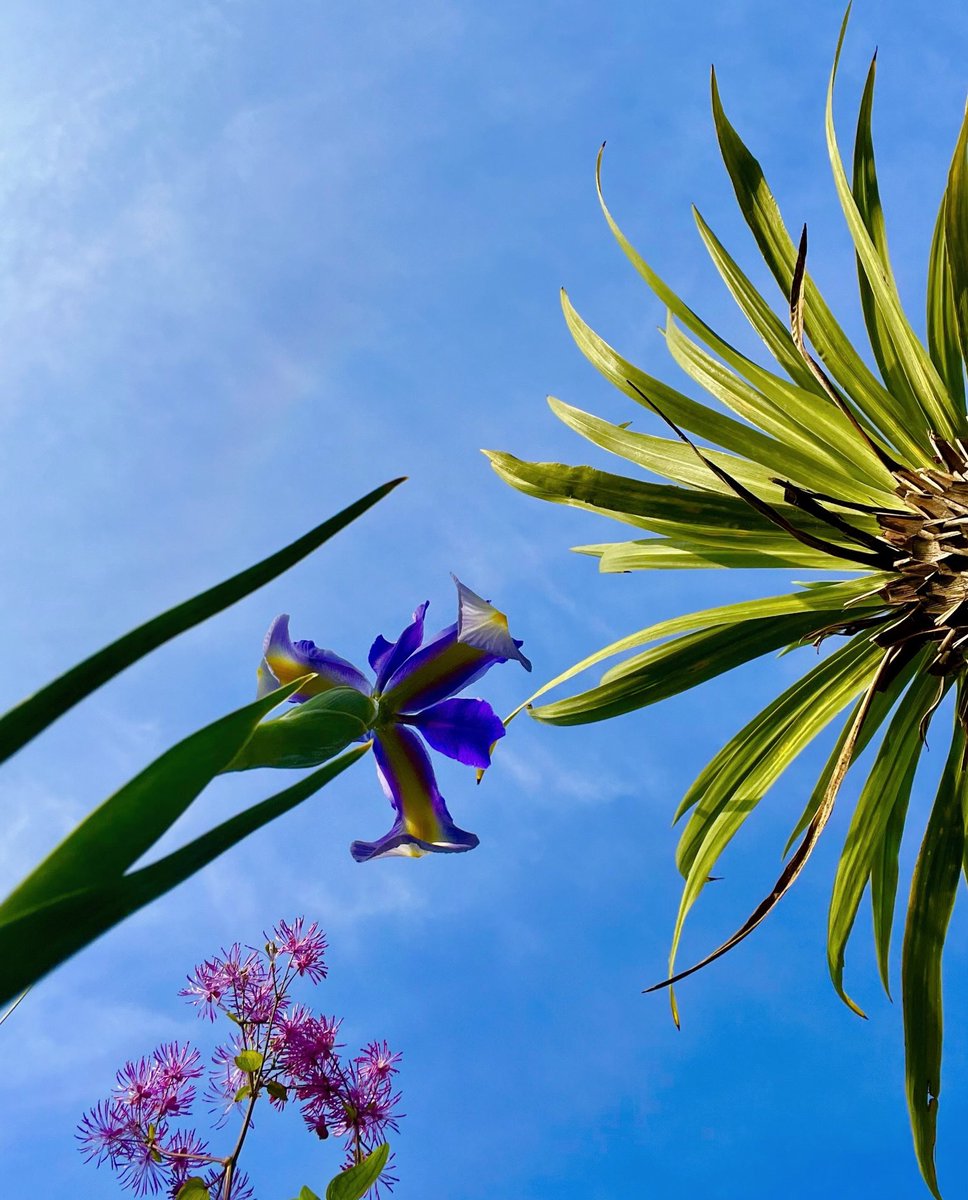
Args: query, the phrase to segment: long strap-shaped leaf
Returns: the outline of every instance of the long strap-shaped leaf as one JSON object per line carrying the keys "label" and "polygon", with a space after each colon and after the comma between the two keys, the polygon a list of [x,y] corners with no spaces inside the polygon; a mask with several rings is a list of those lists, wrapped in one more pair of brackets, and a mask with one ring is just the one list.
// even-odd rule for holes
{"label": "long strap-shaped leaf", "polygon": [[[673,972],[685,921],[707,884],[723,852],[751,814],[798,754],[868,685],[883,653],[863,633],[836,651],[783,694],[733,738],[699,776],[677,809],[676,820],[690,807],[694,808],[677,847],[676,860],[684,882],[670,949],[669,972]],[[881,720],[882,696],[880,692],[872,703],[860,737],[872,719]],[[670,988],[670,1002],[677,1025],[678,1013],[675,992]]]}
{"label": "long strap-shaped leaf", "polygon": [[[626,255],[649,286],[668,308],[670,323],[675,317],[701,339],[736,372],[745,377],[760,395],[759,399],[752,397],[739,408],[728,398],[726,403],[788,446],[815,453],[819,440],[828,451],[827,457],[842,465],[845,459],[851,461],[861,476],[871,474],[870,462],[854,452],[853,440],[842,436],[824,436],[829,428],[838,429],[839,415],[832,409],[823,392],[809,378],[803,388],[792,387],[787,381],[743,355],[708,326],[654,271],[627,239],[606,205],[601,184],[602,146],[596,166],[596,181],[600,204],[610,228]],[[812,442],[802,436],[804,424],[816,434]],[[875,486],[883,487],[886,481],[874,476]],[[737,397],[742,390],[733,386],[730,393]]]}
{"label": "long strap-shaped leaf", "polygon": [[[607,472],[588,466],[548,462],[527,462],[505,452],[484,451],[498,477],[525,494],[547,501],[565,504],[601,514],[637,527],[660,533],[683,532],[689,537],[695,530],[719,537],[776,531],[775,523],[749,507],[746,502],[733,495],[653,483]],[[830,525],[798,512],[793,506],[781,502],[770,507],[818,539],[830,535]]]}
{"label": "long strap-shaped leaf", "polygon": [[910,787],[907,780],[891,808],[883,833],[872,858],[870,875],[872,928],[876,959],[881,983],[888,998],[892,999],[890,980],[890,952],[899,879],[899,857],[910,797]]}
{"label": "long strap-shaped leaf", "polygon": [[[655,411],[659,410],[682,427],[730,452],[742,455],[780,475],[804,486],[815,486],[817,481],[812,474],[804,475],[804,463],[782,443],[755,428],[691,399],[662,381],[641,370],[620,355],[588,326],[573,307],[566,294],[562,293],[562,304],[566,322],[579,349],[600,372],[627,395]],[[870,486],[863,481],[853,480],[846,482],[839,476],[843,499],[870,503],[872,496]]]}
{"label": "long strap-shaped leaf", "polygon": [[801,389],[825,395],[803,363],[793,344],[785,323],[775,312],[713,231],[697,208],[693,207],[693,216],[700,234],[713,262],[734,299],[771,354]]}
{"label": "long strap-shaped leaf", "polygon": [[0,719],[0,763],[7,758],[77,703],[119,673],[164,643],[235,603],[272,580],[305,557],[383,498],[403,480],[397,479],[377,488],[281,550],[251,567],[143,624],[97,652],[12,709]]}
{"label": "long strap-shaped leaf", "polygon": [[819,414],[802,412],[801,391],[783,381],[773,386],[772,393],[760,392],[702,349],[679,330],[670,316],[665,331],[667,347],[676,363],[707,392],[739,415],[784,443],[801,464],[799,475],[811,478],[835,494],[844,495],[846,474],[848,489],[862,479],[872,491],[885,486],[885,474],[848,427],[843,415],[828,402]]}
{"label": "long strap-shaped leaf", "polygon": [[845,991],[843,980],[846,947],[871,870],[891,815],[896,805],[907,801],[923,743],[919,727],[922,719],[936,703],[937,680],[926,672],[916,677],[887,730],[855,808],[835,877],[828,918],[827,958],[831,977],[838,995],[859,1016],[865,1015]]}
{"label": "long strap-shaped leaf", "polygon": [[[868,368],[848,339],[813,282],[808,277],[806,287],[809,313],[807,331],[830,371],[866,416],[913,465],[930,463],[930,449],[925,432],[917,427],[919,414],[905,410]],[[714,71],[711,77],[712,107],[721,153],[743,215],[767,264],[785,297],[789,297],[797,252],[760,165],[725,116]]]}
{"label": "long strap-shaped leaf", "polygon": [[875,575],[860,579],[837,582],[820,582],[816,586],[789,594],[743,601],[680,615],[654,624],[609,644],[580,661],[541,686],[508,717],[508,721],[541,696],[603,661],[643,645],[697,629],[732,624],[751,619],[775,617],[793,612],[812,612],[817,622],[822,624],[824,612],[841,610],[844,605],[854,604],[877,607],[876,598],[867,599],[865,594],[878,586],[883,578]]}
{"label": "long strap-shaped leaf", "polygon": [[[241,751],[267,713],[298,690],[303,677],[223,717],[177,743],[90,813],[0,905],[0,921],[54,897],[123,874],[175,823],[208,784]],[[350,733],[343,745],[357,735]]]}
{"label": "long strap-shaped leaf", "polygon": [[941,783],[924,835],[913,876],[902,953],[902,987],[905,1046],[906,1091],[917,1159],[923,1176],[932,1194],[940,1199],[934,1156],[938,1107],[941,1084],[942,1030],[942,951],[959,881],[965,845],[965,820],[963,810],[966,788],[964,732],[957,723]]}
{"label": "long strap-shaped leaf", "polygon": [[833,112],[834,87],[849,14],[849,10],[842,25],[828,86],[825,123],[829,156],[835,184],[856,252],[883,320],[883,326],[896,352],[898,369],[903,372],[923,414],[923,428],[945,438],[955,438],[961,431],[957,412],[930,357],[911,327],[903,310],[893,277],[870,235],[850,187],[838,147]]}
{"label": "long strap-shaped leaf", "polygon": [[[627,423],[615,424],[549,396],[549,406],[558,419],[592,443],[654,474],[690,488],[732,494],[732,490],[709,472],[688,447],[677,441],[631,430]],[[768,499],[782,502],[783,490],[773,481],[775,473],[744,458],[711,449],[706,453],[732,476]]]}
{"label": "long strap-shaped leaf", "polygon": [[[886,230],[877,180],[871,126],[876,64],[876,52],[870,66],[859,111],[855,140],[852,189],[857,208],[886,274],[892,276],[887,241]],[[891,333],[882,316],[859,256],[857,262],[858,280],[863,312],[873,353],[889,391],[903,402],[906,408],[916,412],[920,405],[899,362]]]}
{"label": "long strap-shaped leaf", "polygon": [[966,109],[949,172],[945,199],[943,204],[945,241],[956,321],[954,328],[958,338],[963,358],[968,362],[968,109]]}
{"label": "long strap-shaped leaf", "polygon": [[[881,655],[868,636],[861,634],[841,645],[760,712],[713,757],[687,791],[674,814],[674,824],[693,809],[676,851],[677,867],[696,891],[690,898],[684,897],[682,918],[705,884],[707,877],[736,831],[793,759],[866,687]],[[703,862],[697,869],[697,860],[701,855]]]}
{"label": "long strap-shaped leaf", "polygon": [[371,748],[369,743],[355,748],[281,792],[249,808],[157,862],[125,876],[85,887],[52,897],[37,906],[22,910],[8,920],[0,920],[0,1004],[5,1002],[132,913],[178,885],[253,832],[300,804],[364,755]]}
{"label": "long strap-shaped leaf", "polygon": [[888,677],[893,662],[890,650],[885,655],[866,692],[854,716],[838,762],[829,782],[821,804],[807,829],[803,840],[784,868],[768,896],[761,902],[737,931],[714,951],[692,966],[644,990],[649,992],[668,987],[702,969],[731,950],[749,935],[765,919],[801,873],[829,819],[840,787],[852,760],[857,741],[875,691]]}
{"label": "long strap-shaped leaf", "polygon": [[776,533],[766,533],[742,538],[731,534],[704,536],[705,530],[689,535],[675,535],[621,543],[610,543],[572,547],[574,552],[598,557],[600,573],[623,573],[636,570],[729,568],[835,570],[843,569],[843,563],[830,555],[795,543],[789,538]]}
{"label": "long strap-shaped leaf", "polygon": [[[947,190],[941,201],[932,239],[928,265],[926,297],[926,321],[929,352],[952,398],[964,413],[966,400],[965,389],[964,361],[958,332],[958,319],[954,302],[952,273],[946,231],[948,196]],[[962,248],[959,252],[968,255],[968,248]]]}
{"label": "long strap-shaped leaf", "polygon": [[823,614],[802,612],[718,627],[687,635],[650,651],[636,670],[569,698],[532,709],[531,714],[536,720],[558,725],[584,724],[631,712],[684,691],[739,665],[796,642],[825,622]]}

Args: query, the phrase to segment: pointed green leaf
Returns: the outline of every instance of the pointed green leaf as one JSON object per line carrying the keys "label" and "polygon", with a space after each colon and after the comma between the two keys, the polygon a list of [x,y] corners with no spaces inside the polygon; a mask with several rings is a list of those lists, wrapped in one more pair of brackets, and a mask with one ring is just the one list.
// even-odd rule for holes
{"label": "pointed green leaf", "polygon": [[178,885],[253,832],[297,806],[369,751],[370,743],[351,750],[301,779],[290,787],[232,817],[180,849],[151,864],[115,880],[110,879],[39,901],[31,909],[0,910],[0,1005],[132,913]]}
{"label": "pointed green leaf", "polygon": [[[901,670],[890,684],[880,689],[872,699],[865,719],[856,740],[855,758],[861,754],[886,719],[901,693],[914,676],[918,666],[923,661],[921,656],[915,656],[911,663]],[[856,709],[841,732],[820,776],[798,820],[787,840],[782,853],[784,858],[789,854],[794,845],[811,823],[827,792],[828,786],[842,754],[846,740],[856,714]]]}
{"label": "pointed green leaf", "polygon": [[963,358],[968,362],[968,109],[966,109],[949,172],[945,198],[943,203],[945,242],[953,308],[956,319],[954,325],[949,327],[949,338],[957,336]]}
{"label": "pointed green leaf", "polygon": [[[877,181],[871,126],[876,60],[876,53],[870,66],[860,107],[855,140],[852,189],[857,210],[885,273],[891,276],[886,230]],[[857,261],[858,282],[864,316],[872,349],[888,391],[902,402],[906,410],[916,415],[920,406],[900,362],[889,330],[881,314],[862,262],[858,256]]]}
{"label": "pointed green leaf", "polygon": [[891,998],[889,958],[899,877],[899,855],[910,797],[910,790],[902,790],[891,810],[880,842],[875,849],[871,865],[871,902],[873,934],[878,971],[885,993]]}
{"label": "pointed green leaf", "polygon": [[598,557],[600,573],[621,573],[637,570],[672,569],[746,568],[768,569],[793,568],[830,571],[846,569],[843,560],[798,543],[784,533],[747,535],[731,532],[716,535],[697,529],[685,534],[619,543],[578,546],[573,548],[575,552]]}
{"label": "pointed green leaf", "polygon": [[799,753],[864,690],[883,656],[883,650],[871,643],[869,634],[863,634],[842,645],[780,695],[737,734],[702,771],[679,804],[674,820],[693,810],[680,838],[676,860],[681,873],[690,876],[700,855],[714,862],[743,822]]}
{"label": "pointed green leaf", "polygon": [[327,1187],[326,1200],[360,1200],[378,1179],[386,1164],[389,1154],[389,1144],[383,1144],[375,1149],[361,1162],[336,1176]]}
{"label": "pointed green leaf", "polygon": [[930,429],[947,439],[958,434],[958,414],[933,363],[911,327],[903,311],[893,276],[874,243],[865,225],[850,187],[838,148],[833,113],[834,88],[847,20],[845,16],[828,85],[825,125],[829,155],[836,188],[859,261],[870,285],[874,300],[880,312],[884,328],[896,352],[898,368],[908,380],[910,390],[917,399],[925,432]]}
{"label": "pointed green leaf", "polygon": [[[546,501],[562,503],[611,517],[638,527],[661,533],[686,530],[689,537],[696,531],[731,539],[764,532],[794,547],[798,544],[739,497],[637,480],[587,467],[556,463],[531,463],[499,451],[484,451],[496,473],[509,484],[524,493]],[[799,528],[817,537],[830,540],[832,531],[828,525],[786,504],[776,504],[774,509]]]}
{"label": "pointed green leaf", "polygon": [[942,952],[960,877],[965,846],[964,805],[967,781],[963,765],[965,734],[957,724],[941,783],[927,826],[914,871],[902,951],[902,988],[905,1047],[906,1090],[916,1156],[923,1176],[932,1194],[940,1199],[934,1157],[938,1107],[941,1085],[942,1033]]}
{"label": "pointed green leaf", "polygon": [[827,406],[831,411],[836,411],[796,348],[786,321],[780,319],[712,230],[697,208],[693,206],[693,216],[700,234],[713,262],[734,299],[771,354],[797,384]]}
{"label": "pointed green leaf", "polygon": [[832,980],[839,995],[849,1007],[863,1015],[845,991],[843,981],[846,947],[871,870],[892,812],[900,804],[907,805],[922,745],[919,724],[937,700],[937,679],[925,673],[916,677],[889,726],[855,808],[835,877],[828,918],[827,958]]}
{"label": "pointed green leaf", "polygon": [[[818,385],[793,344],[788,332],[777,337],[777,348],[794,378],[802,381],[802,387],[792,388],[779,376],[746,357],[718,335],[663,282],[626,238],[605,203],[601,185],[601,152],[600,150],[596,171],[599,200],[609,226],[626,255],[649,286],[668,308],[669,313],[695,334],[733,369],[766,395],[778,394],[793,401],[788,410],[810,424],[822,428],[828,424],[839,430],[839,436],[825,439],[838,459],[842,456],[853,461],[862,475],[870,477],[872,470],[871,457],[864,455],[854,432]],[[759,316],[768,308],[746,279],[746,298],[751,290],[760,303]],[[769,333],[776,336],[777,318],[771,312],[766,322]],[[875,486],[884,487],[885,479],[874,475]],[[770,427],[757,421],[768,432]],[[773,415],[782,417],[782,411]]]}
{"label": "pointed green leaf", "polygon": [[571,697],[529,710],[536,720],[558,725],[584,724],[627,713],[679,693],[744,663],[798,640],[824,624],[824,615],[810,612],[742,622],[689,634],[656,648],[636,671]]}
{"label": "pointed green leaf", "polygon": [[954,302],[952,279],[946,235],[947,192],[942,199],[932,239],[928,266],[927,289],[927,333],[929,352],[952,398],[963,412],[966,403],[964,365],[958,334],[958,320]]}
{"label": "pointed green leaf", "polygon": [[[617,425],[603,420],[554,398],[548,397],[549,406],[558,418],[589,441],[663,478],[688,487],[733,496],[731,489],[701,462],[690,447],[681,442],[629,430],[627,422]],[[774,482],[773,473],[759,465],[733,455],[714,450],[704,450],[706,456],[732,477],[770,503],[783,503],[783,489]]]}
{"label": "pointed green leaf", "polygon": [[244,571],[143,624],[75,666],[0,718],[0,763],[81,700],[132,664],[166,642],[235,603],[272,580],[305,557],[383,498],[403,480],[398,479],[379,487],[281,550]]}
{"label": "pointed green leaf", "polygon": [[603,661],[646,644],[698,629],[734,624],[750,619],[773,617],[795,612],[813,612],[817,615],[817,625],[822,625],[826,615],[848,604],[860,611],[879,607],[877,596],[867,595],[887,581],[887,576],[872,574],[861,579],[833,582],[822,581],[809,588],[789,594],[744,601],[685,614],[659,622],[609,644],[577,663],[543,685],[517,708],[508,720],[541,696]]}
{"label": "pointed green leaf", "polygon": [[[925,431],[909,427],[910,416],[875,377],[849,341],[809,276],[805,280],[804,291],[806,332],[826,366],[862,412],[913,465],[926,465],[931,459]],[[711,78],[713,114],[722,155],[743,215],[769,268],[776,279],[785,298],[789,299],[798,250],[787,230],[761,167],[728,120],[723,109],[714,71]]]}
{"label": "pointed green leaf", "polygon": [[[566,322],[579,348],[588,360],[619,389],[638,403],[644,405],[640,391],[666,416],[682,427],[732,453],[741,455],[767,468],[773,473],[810,488],[814,480],[802,474],[802,463],[781,443],[752,427],[687,397],[656,378],[647,374],[622,357],[584,322],[563,291],[562,302]],[[863,499],[869,494],[855,483],[851,489],[855,498]]]}
{"label": "pointed green leaf", "polygon": [[242,748],[262,718],[301,686],[296,680],[268,696],[258,699],[183,739],[90,813],[0,905],[0,921],[57,896],[121,875],[156,842],[187,809],[205,787]]}
{"label": "pointed green leaf", "polygon": [[797,477],[811,479],[815,488],[846,498],[869,500],[871,487],[884,489],[886,475],[860,441],[844,415],[830,405],[819,412],[813,411],[812,396],[809,409],[805,409],[803,398],[810,395],[782,381],[774,382],[772,395],[757,390],[695,344],[670,320],[665,328],[667,345],[676,363],[707,392],[735,412],[784,444]]}

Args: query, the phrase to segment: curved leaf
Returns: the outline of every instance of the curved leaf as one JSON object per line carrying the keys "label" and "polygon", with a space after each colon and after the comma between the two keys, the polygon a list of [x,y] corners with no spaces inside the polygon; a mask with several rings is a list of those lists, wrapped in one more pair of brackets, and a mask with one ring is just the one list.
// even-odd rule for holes
{"label": "curved leaf", "polygon": [[897,806],[907,804],[923,742],[920,733],[919,724],[936,703],[937,679],[922,673],[912,683],[886,733],[856,806],[837,868],[829,910],[827,956],[832,980],[840,998],[859,1015],[864,1015],[845,991],[843,981],[846,947],[863,894],[869,880],[874,859],[882,843],[890,816]]}
{"label": "curved leaf", "polygon": [[[705,531],[711,536],[742,537],[762,531],[776,535],[776,527],[736,496],[638,480],[589,467],[550,462],[527,462],[507,453],[487,450],[483,452],[500,478],[524,493],[543,500],[561,503],[591,511],[658,533],[677,531],[682,527],[689,531]],[[772,506],[790,522],[815,536],[830,539],[830,527],[791,506],[780,503]],[[790,536],[782,534],[782,544],[796,547]]]}
{"label": "curved leaf", "polygon": [[598,557],[600,573],[622,573],[635,570],[669,569],[750,568],[764,569],[795,568],[811,570],[844,570],[843,561],[816,549],[798,544],[786,535],[778,532],[749,535],[728,532],[718,535],[697,528],[685,534],[619,543],[611,543],[573,547],[575,552]]}
{"label": "curved leaf", "polygon": [[[909,428],[906,413],[865,364],[842,330],[811,279],[807,277],[804,284],[806,308],[806,331],[832,375],[846,390],[862,413],[915,465],[926,465],[930,460],[930,449],[924,431]],[[769,268],[776,279],[785,298],[789,298],[797,256],[797,249],[787,230],[759,163],[750,152],[725,116],[714,71],[711,77],[712,109],[722,155],[743,215]]]}
{"label": "curved leaf", "polygon": [[968,107],[965,114],[950,167],[945,197],[943,203],[945,244],[953,307],[956,320],[952,328],[960,343],[962,357],[968,362]]}
{"label": "curved leaf", "polygon": [[[626,424],[615,425],[549,396],[548,402],[554,414],[564,423],[592,443],[657,475],[688,487],[733,496],[731,489],[703,464],[689,447],[681,442],[630,430]],[[783,491],[770,471],[744,458],[714,450],[706,450],[707,456],[731,476],[772,503],[783,503]]]}
{"label": "curved leaf", "polygon": [[937,796],[925,831],[914,872],[902,951],[902,988],[905,1041],[905,1082],[916,1156],[925,1181],[934,1196],[940,1198],[934,1158],[938,1107],[941,1085],[942,1031],[942,951],[960,877],[965,846],[964,805],[966,794],[966,777],[963,767],[965,748],[965,733],[957,724]]}
{"label": "curved leaf", "polygon": [[272,580],[305,557],[383,498],[404,480],[398,479],[377,488],[281,550],[240,573],[148,621],[89,657],[0,717],[0,763],[81,700],[119,673],[164,643],[235,603]]}
{"label": "curved leaf", "polygon": [[540,721],[560,725],[584,724],[627,713],[679,693],[744,663],[799,640],[824,624],[825,613],[801,612],[701,630],[655,648],[646,655],[637,670],[566,699],[529,710],[531,716]]}
{"label": "curved leaf", "polygon": [[843,605],[878,608],[879,604],[871,586],[880,583],[880,577],[868,575],[862,579],[834,582],[824,581],[795,593],[744,601],[697,611],[661,621],[609,644],[580,661],[540,687],[509,716],[508,722],[534,700],[594,666],[623,652],[676,635],[718,625],[731,625],[750,619],[759,619],[807,611],[821,614],[817,619],[822,622],[825,614]]}
{"label": "curved leaf", "polygon": [[953,400],[963,412],[966,403],[964,365],[958,334],[958,320],[954,302],[952,275],[946,237],[946,217],[948,197],[947,193],[942,198],[932,239],[928,267],[926,300],[927,312],[927,333],[929,353]]}
{"label": "curved leaf", "polygon": [[386,1164],[389,1154],[389,1145],[384,1143],[372,1151],[360,1162],[337,1175],[327,1187],[326,1200],[360,1200],[379,1178]]}
{"label": "curved leaf", "polygon": [[89,884],[65,893],[35,896],[36,904],[0,909],[0,1004],[12,997],[132,913],[178,885],[253,832],[301,803],[365,754],[371,748],[369,743],[350,751],[277,794],[243,811],[180,849],[151,864],[129,874],[100,882],[93,867]]}
{"label": "curved leaf", "polygon": [[121,875],[165,833],[193,802],[209,782],[234,758],[252,734],[261,719],[305,682],[305,676],[199,730],[172,747],[89,814],[0,905],[0,920],[9,920],[13,915],[60,895]]}
{"label": "curved leaf", "polygon": [[943,437],[952,438],[958,435],[958,414],[931,359],[913,331],[903,311],[893,277],[866,227],[848,182],[837,144],[833,113],[834,88],[847,21],[845,16],[828,85],[825,125],[829,155],[836,188],[860,264],[869,282],[873,298],[880,312],[885,330],[896,352],[898,369],[907,379],[911,393],[917,397],[924,434],[930,430]]}

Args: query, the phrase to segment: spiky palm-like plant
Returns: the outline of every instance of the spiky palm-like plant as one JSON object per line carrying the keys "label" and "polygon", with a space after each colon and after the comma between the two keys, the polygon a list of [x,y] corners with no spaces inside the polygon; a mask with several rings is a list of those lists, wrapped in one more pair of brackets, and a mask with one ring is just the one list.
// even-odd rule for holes
{"label": "spiky palm-like plant", "polygon": [[[540,721],[566,725],[602,720],[651,704],[773,650],[837,637],[836,648],[750,722],[704,768],[678,807],[677,818],[688,815],[676,857],[685,881],[670,957],[668,986],[730,950],[761,922],[797,877],[821,835],[851,762],[884,729],[869,775],[861,790],[836,873],[829,915],[828,958],[834,987],[857,1012],[843,985],[845,947],[864,892],[870,886],[877,960],[885,988],[898,877],[898,853],[916,768],[930,719],[947,692],[955,691],[953,736],[911,882],[902,956],[907,1095],[918,1162],[930,1190],[938,1196],[934,1156],[941,1058],[941,952],[967,848],[963,808],[968,802],[968,439],[964,368],[968,340],[968,116],[961,130],[931,244],[927,290],[927,346],[922,344],[903,312],[890,266],[870,135],[875,63],[871,63],[858,120],[850,181],[838,148],[831,106],[843,28],[827,92],[826,133],[834,180],[855,247],[864,317],[880,378],[852,347],[806,271],[806,236],[793,243],[758,163],[726,118],[713,75],[712,107],[720,148],[744,217],[789,304],[789,326],[778,317],[697,212],[699,232],[731,294],[784,373],[762,367],[721,338],[663,282],[628,242],[601,199],[606,218],[623,251],[668,309],[667,345],[678,365],[735,416],[689,398],[625,361],[587,326],[564,295],[565,318],[582,352],[613,384],[660,417],[673,437],[634,432],[553,400],[555,414],[588,440],[673,483],[658,484],[581,466],[525,462],[503,453],[489,454],[497,474],[524,493],[606,514],[655,536],[577,549],[598,558],[602,572],[664,568],[755,567],[848,570],[852,578],[803,585],[790,594],[709,609],[656,624],[604,648],[544,687],[541,692],[622,651],[634,651],[587,691],[529,710]],[[675,958],[682,927],[720,855],[760,799],[812,738],[846,712],[839,738],[787,846],[801,838],[769,894],[731,938],[698,964],[676,973]]]}

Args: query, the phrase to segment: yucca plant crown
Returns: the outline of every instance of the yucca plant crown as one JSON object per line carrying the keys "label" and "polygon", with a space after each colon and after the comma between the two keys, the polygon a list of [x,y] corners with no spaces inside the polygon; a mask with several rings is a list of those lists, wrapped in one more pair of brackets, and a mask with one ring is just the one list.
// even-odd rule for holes
{"label": "yucca plant crown", "polygon": [[[928,265],[926,347],[906,319],[891,269],[870,134],[876,55],[862,95],[849,180],[839,152],[833,117],[834,84],[847,21],[845,17],[828,86],[825,131],[834,180],[855,248],[863,313],[879,378],[853,348],[806,271],[806,230],[797,245],[789,234],[759,165],[726,118],[713,73],[712,110],[722,155],[744,217],[789,306],[789,321],[779,318],[697,212],[698,231],[735,300],[776,361],[765,369],[719,336],[668,287],[630,245],[605,205],[597,172],[603,214],[625,253],[668,310],[666,343],[676,363],[735,417],[684,395],[632,365],[592,331],[562,293],[566,321],[583,354],[618,388],[661,418],[672,437],[636,432],[551,399],[555,415],[588,440],[671,482],[660,484],[580,466],[522,461],[506,453],[487,452],[498,475],[527,494],[609,515],[653,536],[576,549],[598,558],[601,571],[711,567],[848,570],[852,577],[801,585],[789,594],[713,608],[661,622],[605,647],[552,681],[531,699],[605,659],[633,650],[588,690],[529,710],[537,720],[564,726],[602,720],[652,704],[774,650],[837,638],[836,648],[746,725],[700,773],[675,814],[686,819],[676,858],[685,882],[672,942],[667,987],[735,947],[762,921],[798,876],[825,827],[850,764],[879,733],[882,737],[855,807],[834,882],[828,924],[828,960],[834,987],[854,1011],[843,982],[845,947],[864,893],[870,887],[876,955],[885,989],[899,871],[898,854],[914,778],[929,722],[947,692],[955,691],[953,734],[913,875],[901,955],[907,1096],[918,1163],[930,1190],[939,1196],[934,1157],[941,1060],[941,953],[966,852],[968,681],[968,434],[964,369],[968,346],[968,115],[960,131],[932,240]],[[843,713],[840,735],[787,846],[800,839],[768,896],[726,942],[687,971],[674,968],[683,923],[723,851],[758,802],[804,748]]]}

